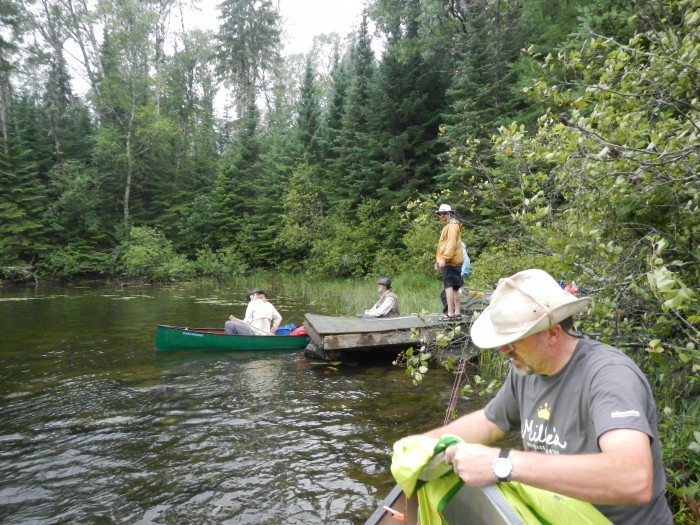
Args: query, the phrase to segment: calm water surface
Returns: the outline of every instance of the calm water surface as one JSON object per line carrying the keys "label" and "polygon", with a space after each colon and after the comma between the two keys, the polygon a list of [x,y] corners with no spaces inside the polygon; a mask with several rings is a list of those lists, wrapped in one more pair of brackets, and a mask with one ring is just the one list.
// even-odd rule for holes
{"label": "calm water surface", "polygon": [[[398,438],[442,423],[453,380],[449,374],[434,371],[428,384],[417,388],[389,361],[364,365],[314,363],[299,353],[240,354],[223,352],[154,352],[153,341],[156,323],[202,326],[221,326],[228,314],[244,315],[243,289],[202,284],[165,287],[31,287],[0,291],[0,522],[9,524],[116,523],[147,524],[362,524],[394,484],[389,469],[392,443]],[[336,314],[332,296],[319,301],[281,291],[270,296],[286,323],[302,324],[304,312]]]}

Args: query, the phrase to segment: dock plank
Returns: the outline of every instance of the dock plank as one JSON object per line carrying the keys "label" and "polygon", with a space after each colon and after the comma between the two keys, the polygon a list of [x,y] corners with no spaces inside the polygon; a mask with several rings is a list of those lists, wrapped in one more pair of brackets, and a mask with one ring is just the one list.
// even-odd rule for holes
{"label": "dock plank", "polygon": [[314,345],[327,352],[331,351],[366,350],[370,349],[408,347],[413,343],[413,329],[423,329],[446,325],[438,320],[439,314],[405,316],[396,318],[368,319],[329,316],[314,314],[305,314],[305,325]]}
{"label": "dock plank", "polygon": [[[430,334],[435,329],[442,329],[456,322],[438,321],[442,314],[437,313],[419,316],[414,314],[400,317],[371,319],[331,316],[307,313],[305,317],[305,323],[311,342],[307,347],[305,355],[329,359],[345,354],[381,350],[405,350],[414,344],[414,331],[419,330],[423,335]],[[469,322],[473,314],[487,306],[491,295],[491,291],[466,288],[462,290],[462,304],[463,322]]]}

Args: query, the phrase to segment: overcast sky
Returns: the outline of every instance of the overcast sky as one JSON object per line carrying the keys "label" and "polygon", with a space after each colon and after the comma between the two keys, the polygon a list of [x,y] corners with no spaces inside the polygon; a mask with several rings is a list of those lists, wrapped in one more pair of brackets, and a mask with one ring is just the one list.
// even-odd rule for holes
{"label": "overcast sky", "polygon": [[[314,36],[324,33],[330,33],[335,32],[344,37],[359,26],[364,5],[364,0],[272,0],[279,3],[279,8],[283,21],[283,29],[288,39],[285,43],[284,55],[308,52],[311,48]],[[194,14],[193,18],[188,25],[201,27],[203,29],[217,30],[220,22],[217,18],[220,13],[218,6],[221,2],[210,0],[200,0],[198,7],[201,11]]]}
{"label": "overcast sky", "polygon": [[351,31],[359,26],[363,7],[363,0],[278,0],[285,30],[289,34],[291,39],[285,46],[285,54],[301,53],[309,51],[312,45],[313,37],[323,33],[337,32],[343,38]]}

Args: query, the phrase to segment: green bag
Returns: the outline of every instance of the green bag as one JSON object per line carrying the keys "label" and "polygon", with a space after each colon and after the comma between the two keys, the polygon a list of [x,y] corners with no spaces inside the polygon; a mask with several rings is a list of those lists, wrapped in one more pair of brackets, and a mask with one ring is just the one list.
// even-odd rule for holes
{"label": "green bag", "polygon": [[[490,500],[494,507],[508,506],[498,514],[510,523],[523,523],[527,525],[611,525],[610,521],[591,504],[563,495],[514,482],[495,483],[502,498],[495,498],[492,489],[464,487],[462,480],[453,472],[451,465],[444,463],[443,454],[446,448],[463,441],[457,436],[444,436],[439,439],[418,435],[405,438],[394,443],[391,470],[395,480],[409,498],[416,494],[418,502],[418,516],[420,525],[457,525],[473,523],[475,518],[455,508],[449,510],[450,504],[459,505],[460,497],[474,497],[476,491],[483,491],[477,496]],[[458,517],[449,522],[444,514]]]}

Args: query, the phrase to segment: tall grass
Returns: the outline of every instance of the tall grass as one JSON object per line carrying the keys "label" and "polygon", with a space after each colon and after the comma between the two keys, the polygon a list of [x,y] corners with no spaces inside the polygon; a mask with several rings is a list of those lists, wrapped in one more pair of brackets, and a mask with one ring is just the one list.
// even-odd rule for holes
{"label": "tall grass", "polygon": [[[312,307],[314,301],[325,304],[332,303],[333,307],[329,314],[343,316],[353,316],[373,306],[379,298],[376,282],[379,276],[357,279],[320,279],[301,274],[283,274],[268,272],[258,272],[249,276],[233,278],[229,281],[243,288],[259,287],[274,292],[271,298],[274,303],[274,295],[293,295],[306,297]],[[442,306],[439,298],[440,284],[438,277],[432,278],[410,274],[389,277],[392,281],[392,290],[397,294],[401,313],[403,315],[442,312]]]}

